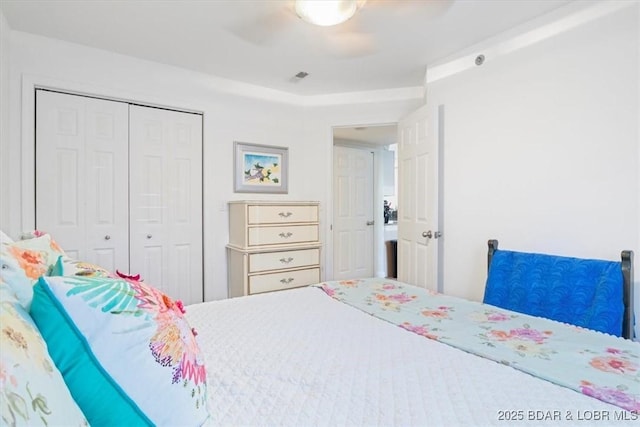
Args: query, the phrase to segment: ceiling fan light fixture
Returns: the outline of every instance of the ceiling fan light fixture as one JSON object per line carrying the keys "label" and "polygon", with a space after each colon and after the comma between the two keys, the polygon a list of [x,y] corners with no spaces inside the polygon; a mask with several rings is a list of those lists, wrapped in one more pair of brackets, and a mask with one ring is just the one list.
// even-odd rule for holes
{"label": "ceiling fan light fixture", "polygon": [[358,9],[362,2],[357,0],[295,0],[295,8],[296,14],[305,21],[312,24],[322,26],[331,26],[339,24],[346,21],[352,17]]}

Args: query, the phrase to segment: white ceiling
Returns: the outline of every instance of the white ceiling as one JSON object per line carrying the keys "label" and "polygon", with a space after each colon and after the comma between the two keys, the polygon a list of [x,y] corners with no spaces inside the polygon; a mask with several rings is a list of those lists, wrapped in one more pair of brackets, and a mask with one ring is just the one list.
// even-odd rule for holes
{"label": "white ceiling", "polygon": [[[297,18],[289,0],[142,0],[116,1],[94,0],[1,0],[0,7],[12,29],[68,41],[299,95],[313,95],[423,86],[426,67],[478,42],[567,4],[567,0],[369,0],[349,22],[333,27],[314,27]],[[292,81],[292,75],[304,70],[310,75],[302,81]]]}

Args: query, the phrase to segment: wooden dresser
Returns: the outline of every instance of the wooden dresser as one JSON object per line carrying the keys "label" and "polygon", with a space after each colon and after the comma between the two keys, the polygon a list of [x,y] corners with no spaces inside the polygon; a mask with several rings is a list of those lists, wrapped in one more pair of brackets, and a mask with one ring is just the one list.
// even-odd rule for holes
{"label": "wooden dresser", "polygon": [[229,203],[230,238],[227,246],[229,297],[233,297],[287,289],[320,282],[319,202],[234,201]]}

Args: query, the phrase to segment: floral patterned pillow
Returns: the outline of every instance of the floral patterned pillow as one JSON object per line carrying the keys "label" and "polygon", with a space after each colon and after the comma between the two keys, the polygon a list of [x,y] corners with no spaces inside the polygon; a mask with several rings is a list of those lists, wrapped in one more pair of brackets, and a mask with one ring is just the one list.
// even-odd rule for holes
{"label": "floral patterned pillow", "polygon": [[105,278],[73,276],[42,277],[34,288],[34,296],[31,313],[47,342],[51,356],[63,373],[70,390],[89,421],[93,425],[137,425],[141,424],[199,426],[208,419],[206,393],[206,372],[203,359],[197,344],[195,334],[186,321],[182,304],[147,284],[125,278]]}
{"label": "floral patterned pillow", "polygon": [[56,262],[59,256],[64,255],[64,252],[52,238],[49,234],[41,234],[40,236],[14,242],[0,242],[0,278],[13,289],[20,303],[28,310],[33,296],[33,286],[40,276],[47,274]]}
{"label": "floral patterned pillow", "polygon": [[19,426],[55,425],[76,426],[88,426],[86,419],[73,399],[60,373],[49,356],[45,342],[30,317],[15,297],[12,290],[0,279],[0,414],[2,425]]}
{"label": "floral patterned pillow", "polygon": [[104,268],[87,262],[72,259],[66,256],[60,256],[52,268],[49,274],[51,276],[71,276],[96,277],[114,277],[114,275]]}
{"label": "floral patterned pillow", "polygon": [[14,242],[14,240],[1,230],[0,231],[0,244],[5,243],[10,243]]}

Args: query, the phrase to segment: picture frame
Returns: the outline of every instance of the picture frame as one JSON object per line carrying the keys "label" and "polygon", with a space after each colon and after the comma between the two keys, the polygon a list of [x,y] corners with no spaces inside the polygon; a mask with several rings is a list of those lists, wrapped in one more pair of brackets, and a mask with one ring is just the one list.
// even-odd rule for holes
{"label": "picture frame", "polygon": [[284,147],[256,144],[234,141],[234,191],[241,193],[288,193],[288,148]]}

